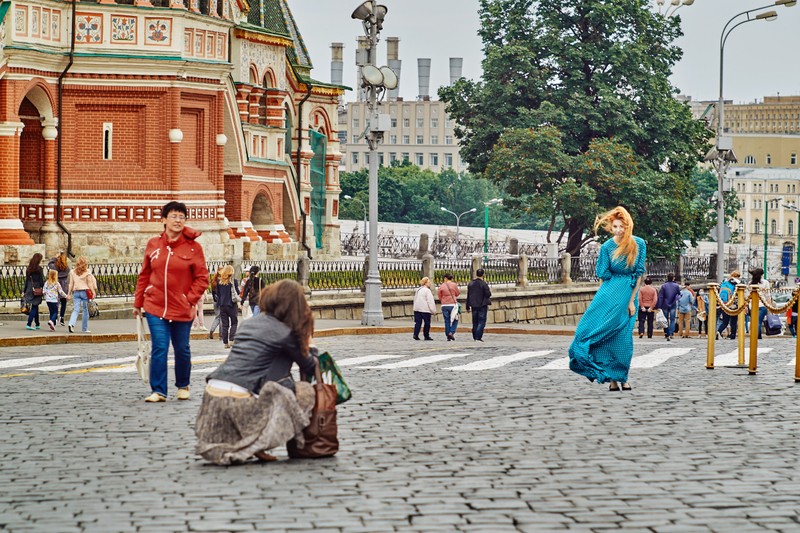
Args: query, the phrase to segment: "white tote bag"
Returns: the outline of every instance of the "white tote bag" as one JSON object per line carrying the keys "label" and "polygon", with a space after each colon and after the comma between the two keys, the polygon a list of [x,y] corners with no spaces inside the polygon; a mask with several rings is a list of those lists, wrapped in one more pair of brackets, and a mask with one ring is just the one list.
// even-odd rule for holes
{"label": "white tote bag", "polygon": [[144,329],[144,320],[141,315],[136,318],[138,347],[135,363],[136,370],[140,378],[145,384],[149,384],[150,376],[150,369],[151,347],[150,342],[145,340]]}
{"label": "white tote bag", "polygon": [[654,320],[654,327],[657,329],[663,329],[668,327],[669,323],[666,317],[661,309],[657,309],[655,313]]}

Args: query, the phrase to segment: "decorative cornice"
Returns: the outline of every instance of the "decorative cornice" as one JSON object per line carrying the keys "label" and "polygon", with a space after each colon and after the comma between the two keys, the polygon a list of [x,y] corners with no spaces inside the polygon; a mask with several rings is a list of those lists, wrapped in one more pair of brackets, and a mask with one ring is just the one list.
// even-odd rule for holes
{"label": "decorative cornice", "polygon": [[283,37],[252,31],[241,28],[234,28],[234,37],[240,38],[252,42],[287,47],[292,46],[292,40]]}

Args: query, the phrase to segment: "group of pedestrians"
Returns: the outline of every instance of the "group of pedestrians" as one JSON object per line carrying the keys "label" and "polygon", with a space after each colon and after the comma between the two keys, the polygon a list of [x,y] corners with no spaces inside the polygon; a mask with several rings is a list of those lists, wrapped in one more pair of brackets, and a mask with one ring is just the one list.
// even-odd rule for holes
{"label": "group of pedestrians", "polygon": [[48,261],[47,272],[42,266],[43,256],[40,252],[33,255],[27,266],[22,298],[24,305],[28,307],[26,329],[37,330],[41,328],[39,307],[44,302],[48,309],[48,326],[51,331],[55,331],[57,325],[65,326],[65,314],[68,300],[72,299],[74,303],[72,312],[67,326],[69,332],[73,333],[77,323],[78,315],[82,317],[81,332],[90,333],[88,328],[89,314],[88,304],[97,291],[97,282],[90,270],[87,259],[82,256],[77,258],[74,270],[69,268],[66,252],[62,252]]}
{"label": "group of pedestrians", "polygon": [[[483,336],[488,314],[488,308],[491,304],[491,290],[484,279],[485,273],[484,269],[476,269],[476,278],[469,282],[467,287],[466,310],[472,313],[472,337],[474,341],[483,342]],[[435,340],[430,336],[431,320],[432,316],[437,314],[436,305],[431,288],[431,280],[427,276],[422,278],[414,296],[413,306],[414,314],[414,329],[413,336],[414,340],[420,340],[419,334],[421,329],[424,340],[429,341]],[[445,273],[443,283],[438,287],[437,296],[440,302],[444,326],[445,337],[447,341],[455,341],[455,336],[458,325],[461,305],[458,301],[460,290],[451,273]]]}
{"label": "group of pedestrians", "polygon": [[691,321],[694,311],[698,322],[698,334],[702,339],[704,330],[708,335],[707,320],[708,297],[701,288],[696,293],[687,280],[681,287],[675,280],[675,274],[669,273],[666,281],[658,291],[652,284],[652,280],[649,276],[644,279],[644,284],[639,291],[638,326],[639,338],[643,338],[646,332],[648,338],[653,338],[654,319],[657,312],[661,311],[667,324],[664,328],[664,336],[668,341],[673,339],[676,332],[680,338],[689,338],[691,331]]}

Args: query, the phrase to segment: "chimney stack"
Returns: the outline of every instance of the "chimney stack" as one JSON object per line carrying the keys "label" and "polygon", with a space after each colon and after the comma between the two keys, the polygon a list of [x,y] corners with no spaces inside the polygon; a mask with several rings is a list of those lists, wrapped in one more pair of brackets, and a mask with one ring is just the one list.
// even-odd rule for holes
{"label": "chimney stack", "polygon": [[387,96],[389,100],[397,101],[399,98],[401,71],[402,62],[399,58],[399,43],[400,39],[396,37],[389,37],[386,39],[387,47],[387,65],[396,75],[398,79],[398,87],[389,91]]}
{"label": "chimney stack", "polygon": [[452,86],[456,81],[462,77],[463,62],[463,58],[449,58],[450,72],[450,85]]}
{"label": "chimney stack", "polygon": [[356,86],[358,98],[356,99],[360,102],[365,102],[367,99],[366,90],[361,87],[362,82],[361,73],[360,61],[369,59],[365,54],[362,58],[361,56],[366,53],[361,51],[369,50],[369,38],[365,36],[358,36],[357,39],[356,62],[357,67],[356,82]]}
{"label": "chimney stack", "polygon": [[429,101],[430,97],[429,92],[430,78],[431,58],[418,58],[418,79],[419,91],[418,100],[425,101]]}
{"label": "chimney stack", "polygon": [[344,66],[343,57],[343,52],[344,44],[339,42],[335,42],[331,44],[331,83],[335,85],[343,85],[343,70]]}

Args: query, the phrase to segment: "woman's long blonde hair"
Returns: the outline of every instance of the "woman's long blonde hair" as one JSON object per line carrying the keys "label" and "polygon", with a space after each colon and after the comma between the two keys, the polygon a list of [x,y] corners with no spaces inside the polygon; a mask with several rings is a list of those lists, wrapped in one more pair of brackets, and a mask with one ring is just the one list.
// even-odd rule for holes
{"label": "woman's long blonde hair", "polygon": [[625,230],[618,246],[612,257],[616,259],[625,255],[627,266],[630,267],[635,263],[638,252],[638,247],[633,237],[633,228],[634,224],[630,213],[623,206],[619,206],[611,210],[598,216],[595,221],[594,226],[595,235],[600,227],[611,234],[612,225],[615,220],[619,220],[623,223]]}
{"label": "woman's long blonde hair", "polygon": [[234,269],[231,265],[227,265],[222,268],[219,274],[219,279],[218,284],[223,285],[230,285],[232,277],[234,273]]}
{"label": "woman's long blonde hair", "polygon": [[58,271],[54,269],[50,269],[48,272],[47,282],[52,285],[58,282]]}
{"label": "woman's long blonde hair", "polygon": [[85,273],[88,269],[88,261],[84,256],[80,256],[76,261],[75,267],[74,271],[77,276],[80,276]]}

